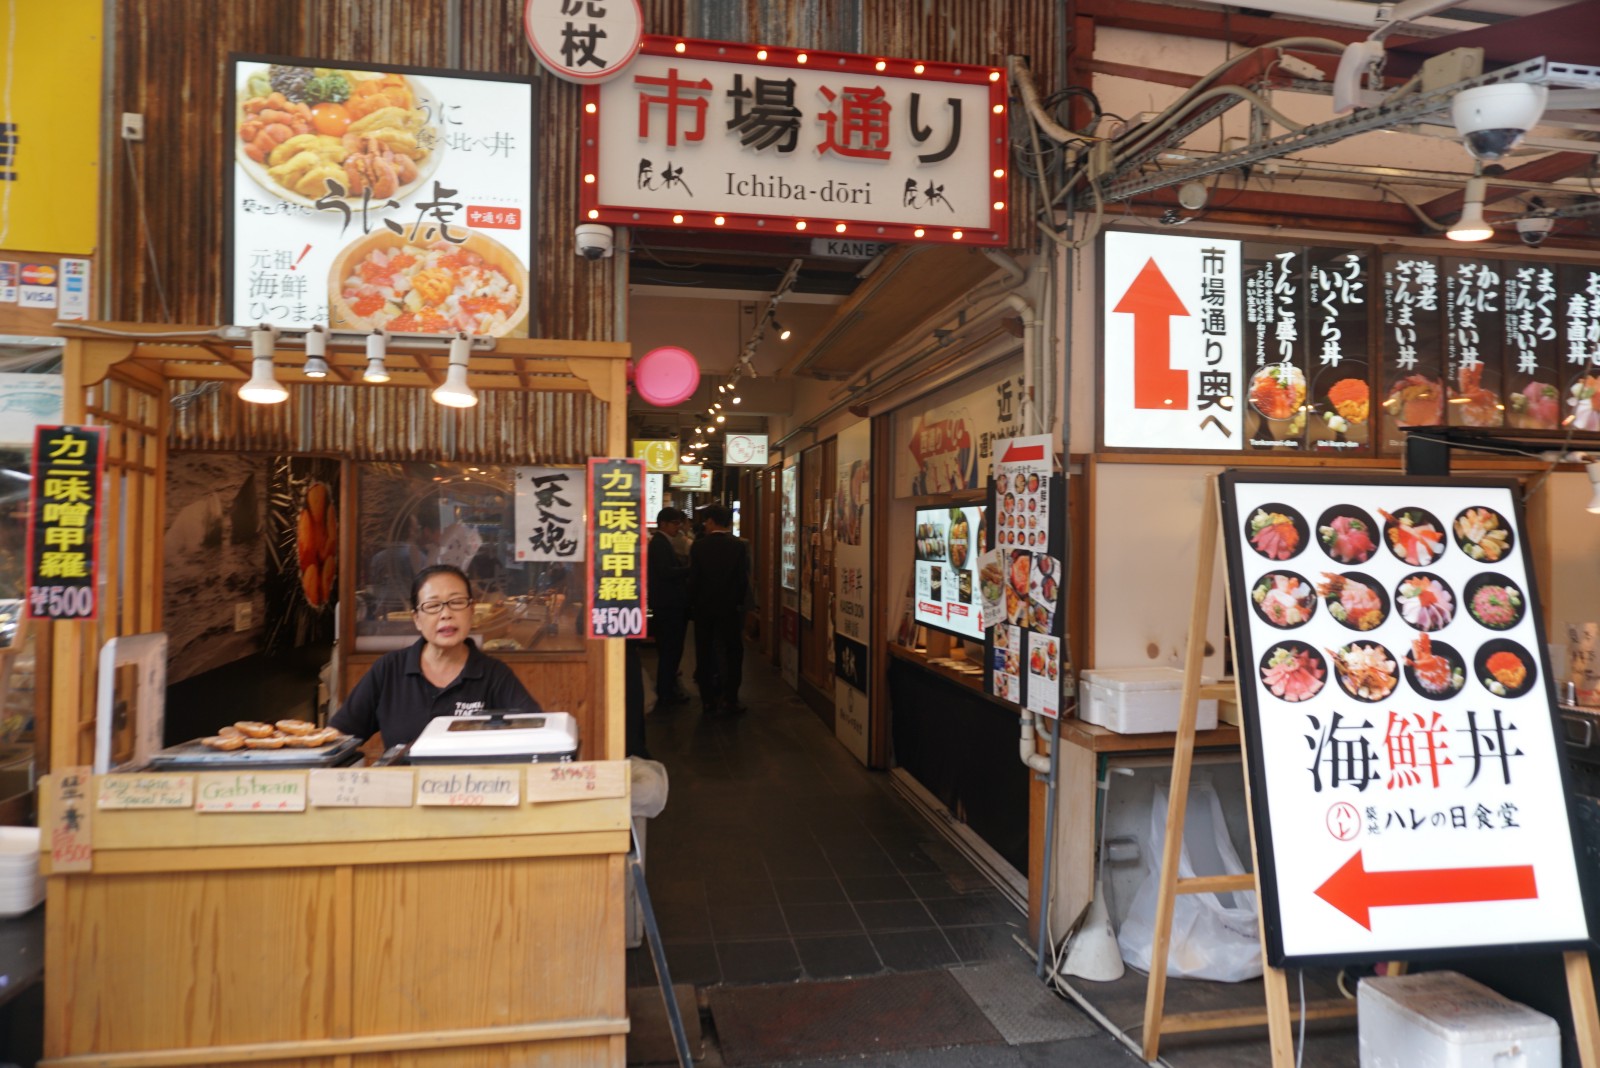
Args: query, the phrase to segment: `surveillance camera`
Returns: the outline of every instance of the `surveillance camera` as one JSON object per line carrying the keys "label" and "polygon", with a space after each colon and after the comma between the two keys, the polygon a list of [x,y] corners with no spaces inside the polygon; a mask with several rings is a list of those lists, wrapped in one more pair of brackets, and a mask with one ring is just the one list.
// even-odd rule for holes
{"label": "surveillance camera", "polygon": [[1530,216],[1516,220],[1516,226],[1521,242],[1530,247],[1539,247],[1554,230],[1555,220],[1552,216]]}
{"label": "surveillance camera", "polygon": [[1526,133],[1542,116],[1548,95],[1546,87],[1522,82],[1508,82],[1476,87],[1458,92],[1452,102],[1452,119],[1470,154],[1478,159],[1492,161],[1501,159],[1519,144]]}
{"label": "surveillance camera", "polygon": [[578,225],[575,230],[576,254],[588,260],[608,259],[613,255],[614,237],[612,229],[607,225],[588,223]]}

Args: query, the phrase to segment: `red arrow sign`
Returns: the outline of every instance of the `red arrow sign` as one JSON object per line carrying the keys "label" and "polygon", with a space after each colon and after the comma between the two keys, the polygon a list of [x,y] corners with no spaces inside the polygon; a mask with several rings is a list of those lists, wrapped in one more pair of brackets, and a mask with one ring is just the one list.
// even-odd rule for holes
{"label": "red arrow sign", "polygon": [[1317,895],[1367,929],[1371,929],[1369,913],[1370,908],[1536,899],[1538,894],[1532,865],[1498,867],[1369,872],[1364,869],[1363,853],[1359,851],[1315,891]]}
{"label": "red arrow sign", "polygon": [[1190,314],[1161,271],[1155,260],[1151,257],[1125,292],[1113,311],[1134,315],[1134,407],[1140,409],[1187,409],[1188,372],[1171,367],[1170,317]]}
{"label": "red arrow sign", "polygon": [[1045,447],[1041,444],[1023,447],[1012,444],[998,462],[1005,463],[1032,461],[1039,461],[1045,459]]}

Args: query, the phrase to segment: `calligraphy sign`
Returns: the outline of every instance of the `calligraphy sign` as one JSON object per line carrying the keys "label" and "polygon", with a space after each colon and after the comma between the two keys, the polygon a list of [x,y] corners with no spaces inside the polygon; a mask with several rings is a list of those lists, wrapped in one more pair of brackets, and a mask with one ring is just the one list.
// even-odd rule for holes
{"label": "calligraphy sign", "polygon": [[28,618],[93,620],[97,616],[98,523],[104,463],[104,427],[39,426],[35,436],[28,533],[26,589]]}
{"label": "calligraphy sign", "polygon": [[1517,486],[1508,480],[1227,474],[1222,475],[1223,522],[1268,956],[1274,966],[1438,957],[1482,948],[1572,949],[1588,937],[1568,799],[1563,741]]}
{"label": "calligraphy sign", "polygon": [[585,486],[580,468],[518,467],[515,472],[514,516],[516,555],[517,561],[582,561],[585,557]]}
{"label": "calligraphy sign", "polygon": [[591,458],[587,464],[592,512],[588,577],[590,600],[588,632],[589,638],[636,638],[645,636],[646,572],[644,505],[645,475],[643,460],[618,458]]}
{"label": "calligraphy sign", "polygon": [[639,0],[526,0],[524,11],[524,28],[530,46],[541,64],[554,75],[566,81],[582,84],[607,81],[622,73],[636,52],[642,38],[643,16]]}
{"label": "calligraphy sign", "polygon": [[1006,241],[1006,84],[1002,70],[978,64],[948,64],[646,35],[627,75],[584,90],[582,207],[587,220],[620,224],[771,233],[818,230],[831,237],[894,241],[942,241],[998,246]]}

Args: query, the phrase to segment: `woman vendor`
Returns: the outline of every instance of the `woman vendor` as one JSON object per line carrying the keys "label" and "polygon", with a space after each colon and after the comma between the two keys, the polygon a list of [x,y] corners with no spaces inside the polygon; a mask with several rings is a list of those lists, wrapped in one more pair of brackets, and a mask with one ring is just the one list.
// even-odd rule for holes
{"label": "woman vendor", "polygon": [[389,652],[373,664],[329,723],[333,727],[364,740],[380,732],[387,747],[414,742],[433,718],[444,716],[479,714],[489,710],[537,713],[541,707],[504,663],[483,653],[469,637],[474,605],[469,579],[460,569],[449,565],[434,565],[418,571],[410,586],[409,604],[420,638],[408,647]]}

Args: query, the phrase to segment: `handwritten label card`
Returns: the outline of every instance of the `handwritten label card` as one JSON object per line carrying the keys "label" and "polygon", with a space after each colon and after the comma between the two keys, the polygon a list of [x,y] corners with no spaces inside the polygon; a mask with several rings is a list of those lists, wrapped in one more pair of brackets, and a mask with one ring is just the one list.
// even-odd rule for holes
{"label": "handwritten label card", "polygon": [[436,768],[421,768],[417,770],[417,804],[424,806],[472,807],[491,806],[514,806],[519,804],[522,780],[521,766],[502,769],[468,769],[447,766]]}
{"label": "handwritten label card", "polygon": [[140,809],[191,808],[194,804],[194,777],[190,775],[108,775],[100,778],[97,802],[98,808],[107,810]]}
{"label": "handwritten label card", "polygon": [[199,812],[224,813],[257,813],[304,812],[307,802],[306,772],[242,772],[203,774],[198,777],[195,809]]}
{"label": "handwritten label card", "polygon": [[626,761],[603,761],[538,764],[530,766],[527,775],[527,799],[532,803],[601,798],[612,798],[625,796],[628,784],[628,766]]}
{"label": "handwritten label card", "polygon": [[53,873],[90,871],[92,866],[92,807],[88,802],[88,788],[91,778],[91,769],[87,767],[64,768],[57,778],[56,801],[50,834],[51,852],[51,869]]}
{"label": "handwritten label card", "polygon": [[410,808],[413,803],[415,775],[410,769],[376,769],[343,768],[339,769],[316,769],[309,772],[310,803],[317,807]]}

